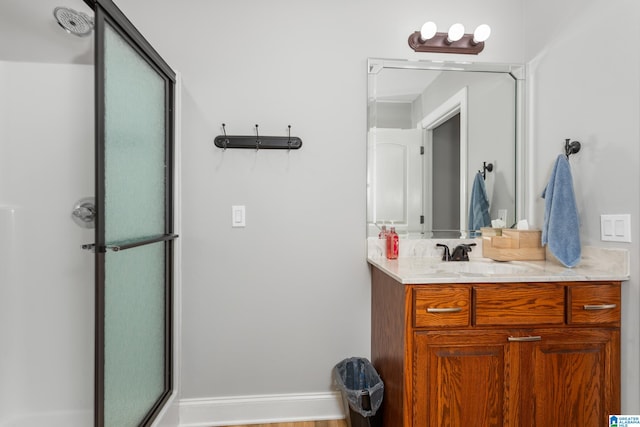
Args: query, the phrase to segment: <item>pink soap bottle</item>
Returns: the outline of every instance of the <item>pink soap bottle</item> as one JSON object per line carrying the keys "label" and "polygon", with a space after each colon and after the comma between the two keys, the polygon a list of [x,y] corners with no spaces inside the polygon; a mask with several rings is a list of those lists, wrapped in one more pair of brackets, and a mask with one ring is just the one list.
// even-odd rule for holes
{"label": "pink soap bottle", "polygon": [[397,259],[399,252],[399,238],[395,230],[395,227],[392,226],[389,233],[387,234],[386,241],[386,257],[389,259]]}

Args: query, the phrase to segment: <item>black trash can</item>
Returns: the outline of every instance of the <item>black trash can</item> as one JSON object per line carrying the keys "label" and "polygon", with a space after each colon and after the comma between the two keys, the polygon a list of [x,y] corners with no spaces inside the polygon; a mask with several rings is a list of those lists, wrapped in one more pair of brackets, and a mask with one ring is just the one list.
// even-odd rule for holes
{"label": "black trash can", "polygon": [[380,377],[371,363],[366,358],[352,357],[342,361],[333,368],[333,378],[336,385],[340,389],[345,410],[349,412],[347,420],[348,427],[382,427],[382,415],[381,406],[383,398],[384,386]]}

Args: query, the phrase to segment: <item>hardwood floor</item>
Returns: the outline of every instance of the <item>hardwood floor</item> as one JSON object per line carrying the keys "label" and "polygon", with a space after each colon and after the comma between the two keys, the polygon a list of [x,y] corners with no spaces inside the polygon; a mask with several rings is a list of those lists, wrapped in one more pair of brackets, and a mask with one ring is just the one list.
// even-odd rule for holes
{"label": "hardwood floor", "polygon": [[227,426],[230,427],[346,427],[347,425],[346,420],[329,420],[325,421],[320,421],[298,422],[281,423],[271,424],[244,425],[238,426]]}

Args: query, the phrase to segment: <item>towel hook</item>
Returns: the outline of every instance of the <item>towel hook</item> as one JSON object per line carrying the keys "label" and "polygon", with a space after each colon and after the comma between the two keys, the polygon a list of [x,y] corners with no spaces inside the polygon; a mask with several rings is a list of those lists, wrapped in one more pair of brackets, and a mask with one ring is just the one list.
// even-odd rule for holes
{"label": "towel hook", "polygon": [[268,136],[260,135],[259,127],[258,123],[254,125],[255,135],[231,135],[226,133],[226,124],[222,123],[223,134],[215,136],[214,143],[216,147],[224,149],[233,149],[237,148],[258,150],[271,149],[295,150],[301,148],[302,142],[301,138],[297,137],[291,135],[291,125],[288,126],[288,134],[281,136]]}
{"label": "towel hook", "polygon": [[578,141],[574,141],[570,142],[570,139],[565,139],[565,153],[568,160],[569,156],[569,155],[574,154],[579,152],[581,148],[581,143]]}
{"label": "towel hook", "polygon": [[483,162],[483,169],[481,173],[484,181],[486,178],[486,173],[487,171],[492,172],[493,170],[493,165],[494,164],[490,163]]}

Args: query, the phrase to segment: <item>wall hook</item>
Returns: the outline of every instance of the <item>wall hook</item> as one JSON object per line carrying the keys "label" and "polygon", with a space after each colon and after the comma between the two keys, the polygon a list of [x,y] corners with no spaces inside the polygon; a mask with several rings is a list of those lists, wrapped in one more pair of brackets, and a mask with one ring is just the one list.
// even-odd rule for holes
{"label": "wall hook", "polygon": [[568,160],[569,156],[569,155],[574,154],[579,152],[581,148],[581,143],[578,141],[574,141],[570,142],[570,139],[565,139],[565,153]]}
{"label": "wall hook", "polygon": [[226,152],[227,146],[229,141],[226,132],[225,123],[222,123],[222,126],[224,135],[223,146],[223,150],[225,150]]}
{"label": "wall hook", "polygon": [[494,164],[490,163],[483,162],[483,166],[481,174],[484,181],[486,178],[486,172],[492,172],[493,170],[493,165]]}
{"label": "wall hook", "polygon": [[255,136],[249,135],[227,135],[225,123],[222,123],[223,135],[219,135],[215,137],[214,142],[215,146],[226,150],[228,148],[239,148],[260,150],[265,149],[288,149],[286,150],[300,149],[302,145],[302,140],[298,137],[291,136],[291,125],[288,126],[288,136],[260,136],[258,124],[255,124]]}

